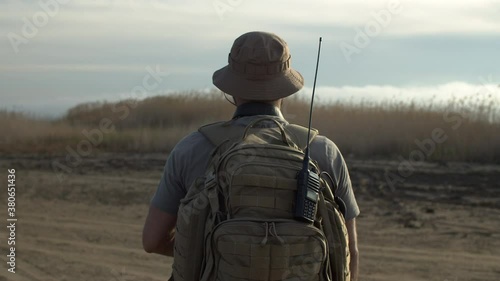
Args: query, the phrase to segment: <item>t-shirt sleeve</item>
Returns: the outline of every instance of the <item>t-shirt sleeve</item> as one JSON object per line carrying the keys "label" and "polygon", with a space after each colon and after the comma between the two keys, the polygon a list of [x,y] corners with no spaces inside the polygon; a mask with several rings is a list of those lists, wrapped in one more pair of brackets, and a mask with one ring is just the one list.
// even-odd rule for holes
{"label": "t-shirt sleeve", "polygon": [[198,132],[194,132],[183,139],[176,145],[168,157],[159,183],[156,191],[151,201],[151,205],[169,214],[177,215],[181,200],[186,196],[188,190],[196,178],[201,177],[204,173],[210,153],[213,148],[212,144],[202,135]]}
{"label": "t-shirt sleeve", "polygon": [[340,198],[345,202],[346,208],[346,220],[350,220],[358,216],[360,212],[353,190],[347,166],[343,157],[337,146],[329,139],[323,136],[318,136],[311,144],[311,155],[313,159],[317,161],[321,169],[331,175],[336,182],[338,187],[334,194]]}
{"label": "t-shirt sleeve", "polygon": [[177,154],[176,148],[174,149],[169,156],[166,162],[162,176],[156,191],[151,201],[151,205],[167,213],[171,214],[176,215],[180,204],[180,200],[185,196],[186,192],[183,182],[180,176],[179,169],[182,167],[178,167]]}

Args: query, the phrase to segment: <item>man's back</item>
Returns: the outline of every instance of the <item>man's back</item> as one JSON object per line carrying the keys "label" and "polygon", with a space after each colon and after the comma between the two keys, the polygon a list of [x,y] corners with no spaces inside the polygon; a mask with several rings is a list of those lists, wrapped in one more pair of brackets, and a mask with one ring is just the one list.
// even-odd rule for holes
{"label": "man's back", "polygon": [[[180,200],[185,197],[189,188],[196,179],[204,175],[212,151],[214,147],[207,138],[199,132],[193,132],[178,143],[168,158],[163,175],[156,193],[151,203],[156,207],[164,211],[172,214],[176,214],[178,209]],[[359,214],[359,210],[352,189],[351,183],[346,164],[340,152],[335,144],[329,139],[324,136],[318,135],[311,143],[310,149],[311,159],[317,161],[321,170],[330,174],[336,182],[338,187],[336,191],[335,195],[341,198],[346,204],[346,220],[350,220]],[[258,115],[256,116],[247,116],[233,120],[234,126],[246,126],[253,120],[262,116]],[[281,122],[286,123],[286,121],[280,118]]]}
{"label": "man's back", "polygon": [[[291,125],[280,125],[281,116],[258,115],[237,118],[230,121],[202,127],[200,131],[216,148],[209,146],[203,149],[204,153],[191,149],[185,154],[178,154],[183,163],[172,163],[166,166],[181,168],[176,171],[166,171],[170,175],[177,174],[198,178],[180,202],[177,224],[173,267],[175,280],[195,281],[203,276],[202,280],[293,280],[328,280],[345,281],[349,276],[349,259],[346,226],[326,181],[319,181],[320,170],[316,163],[310,161],[303,152],[310,140],[307,128]],[[193,173],[187,154],[193,155],[204,155],[213,159],[201,174]],[[167,187],[179,182],[187,182],[182,177],[167,180]],[[324,147],[325,142],[316,142],[324,149],[317,150],[325,156],[332,147]],[[239,105],[237,112],[248,111],[252,104]],[[260,112],[268,105],[257,105],[254,112]],[[307,167],[307,176],[300,180],[303,167]],[[198,141],[197,148],[203,147]],[[214,150],[210,155],[205,152]]]}

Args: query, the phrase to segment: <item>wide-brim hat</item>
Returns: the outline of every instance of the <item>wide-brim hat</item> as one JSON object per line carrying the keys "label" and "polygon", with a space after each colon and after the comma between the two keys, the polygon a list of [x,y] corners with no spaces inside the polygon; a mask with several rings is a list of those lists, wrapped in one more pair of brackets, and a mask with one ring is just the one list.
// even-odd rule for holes
{"label": "wide-brim hat", "polygon": [[262,32],[250,32],[242,35],[235,40],[228,57],[228,65],[214,72],[213,77],[213,84],[222,91],[230,95],[248,100],[260,100],[264,101],[275,100],[289,96],[302,89],[304,82],[302,75],[291,67],[291,55],[287,44],[283,39],[272,33]]}

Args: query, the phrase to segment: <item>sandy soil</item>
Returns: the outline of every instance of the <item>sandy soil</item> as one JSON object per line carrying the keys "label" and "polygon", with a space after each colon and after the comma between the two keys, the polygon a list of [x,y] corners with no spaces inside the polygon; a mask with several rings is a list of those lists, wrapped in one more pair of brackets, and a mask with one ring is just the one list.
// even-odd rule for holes
{"label": "sandy soil", "polygon": [[[0,250],[3,265],[0,274],[0,280],[92,280],[103,281],[166,280],[170,273],[171,258],[144,253],[141,246],[141,233],[150,198],[156,188],[166,155],[109,155],[85,160],[61,181],[50,167],[51,159],[35,157],[4,157],[1,161],[1,178],[6,179],[6,168],[15,168],[17,179],[16,275],[6,271],[7,235],[5,225],[0,232]],[[430,163],[419,165],[412,174],[394,187],[389,186],[385,178],[387,171],[396,172],[399,163],[384,161],[362,161],[348,160],[355,190],[362,213],[358,219],[358,227],[361,257],[361,280],[429,280],[452,281],[477,280],[500,280],[500,166],[491,165],[447,164]],[[6,191],[0,194],[2,212],[6,218]]]}

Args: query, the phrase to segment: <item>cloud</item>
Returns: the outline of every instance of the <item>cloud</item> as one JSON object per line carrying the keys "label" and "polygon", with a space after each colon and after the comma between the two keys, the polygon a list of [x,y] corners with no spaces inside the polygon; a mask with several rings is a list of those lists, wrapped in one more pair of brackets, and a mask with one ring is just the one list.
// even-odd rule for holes
{"label": "cloud", "polygon": [[[147,65],[141,64],[134,65],[130,64],[99,64],[85,63],[83,64],[26,64],[10,66],[12,65],[0,65],[0,73],[9,73],[11,74],[16,72],[25,74],[30,73],[44,73],[51,72],[55,73],[62,72],[68,72],[83,73],[87,72],[104,73],[122,73],[126,72],[137,73],[143,73]],[[205,69],[198,66],[180,65],[169,65],[169,69],[175,69],[175,74],[193,74],[201,72],[205,73],[209,69]]]}
{"label": "cloud", "polygon": [[[104,92],[110,100],[142,78],[145,65],[161,65],[173,73],[166,87],[176,90],[188,87],[201,88],[210,85],[211,72],[225,64],[230,45],[236,36],[251,30],[273,31],[284,37],[292,48],[294,64],[304,75],[307,82],[312,81],[317,36],[324,36],[325,40],[318,92],[318,102],[336,99],[350,100],[371,99],[438,99],[454,95],[474,95],[481,87],[476,76],[480,73],[500,74],[494,60],[500,31],[500,5],[488,0],[443,1],[429,0],[401,0],[402,12],[391,16],[391,22],[371,44],[347,64],[338,46],[341,41],[352,42],[357,28],[361,29],[374,20],[374,14],[388,8],[390,0],[312,1],[266,0],[73,0],[61,6],[59,12],[26,44],[19,45],[20,53],[15,55],[6,36],[10,31],[21,35],[24,17],[29,20],[41,10],[40,1],[8,1],[0,1],[0,51],[0,90],[3,96],[9,96],[10,103],[3,106],[24,105],[28,111],[51,96],[59,110],[83,101],[81,95],[101,97]],[[214,7],[218,3],[230,4],[222,13]],[[412,86],[415,81],[435,86]],[[460,80],[471,83],[451,82]]]}
{"label": "cloud", "polygon": [[[384,29],[384,36],[404,36],[438,34],[500,34],[500,28],[500,6],[493,1],[483,0],[449,1],[417,0],[329,1],[299,1],[277,0],[273,1],[255,0],[192,0],[182,1],[142,0],[108,0],[98,1],[74,0],[60,8],[59,13],[55,16],[53,26],[43,36],[46,40],[77,38],[85,39],[98,38],[109,40],[132,36],[138,40],[156,37],[193,41],[215,42],[221,39],[231,39],[243,30],[256,29],[269,29],[277,25],[292,32],[295,25],[314,27],[318,25],[349,29],[362,28],[374,19],[374,15],[396,3],[401,7],[401,13],[393,14],[390,25]],[[25,16],[29,18],[40,9],[38,2],[9,1],[0,4],[0,16],[3,22],[18,23],[7,25],[13,32]],[[214,7],[217,2],[223,3],[228,7],[222,12]]]}
{"label": "cloud", "polygon": [[[500,107],[500,84],[495,84],[486,79],[480,79],[488,84],[473,84],[461,82],[453,82],[432,86],[405,86],[397,87],[389,85],[344,86],[340,87],[318,87],[316,90],[317,100],[318,104],[325,104],[333,102],[345,102],[360,103],[362,102],[366,104],[391,102],[408,104],[412,102],[416,104],[431,105],[429,104],[438,105],[461,101],[468,103],[481,102],[487,100],[499,105]],[[311,88],[305,87],[300,95],[303,98],[310,98],[312,92]]]}

